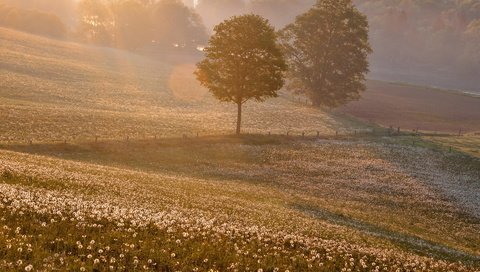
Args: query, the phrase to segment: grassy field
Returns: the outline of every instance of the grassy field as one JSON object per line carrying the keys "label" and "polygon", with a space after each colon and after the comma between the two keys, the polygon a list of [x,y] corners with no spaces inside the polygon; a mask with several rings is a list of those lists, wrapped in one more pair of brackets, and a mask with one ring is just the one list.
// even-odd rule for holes
{"label": "grassy field", "polygon": [[437,144],[445,148],[454,150],[480,158],[480,136],[476,135],[468,134],[460,137],[423,137],[427,140]]}
{"label": "grassy field", "polygon": [[[30,141],[41,142],[85,139],[90,140],[95,137],[120,139],[127,137],[179,136],[184,135],[232,133],[235,127],[236,107],[231,105],[218,103],[200,87],[192,75],[194,67],[187,59],[176,61],[169,56],[145,57],[111,49],[85,47],[77,44],[54,41],[0,28],[0,68],[0,112],[2,119],[0,126],[0,141]],[[250,103],[245,106],[244,128],[246,132],[256,133],[285,133],[289,130],[330,133],[352,126],[319,111],[293,102],[283,96],[263,104]]]}
{"label": "grassy field", "polygon": [[[191,77],[192,64],[167,58],[150,58],[118,51],[44,39],[0,28],[0,111],[2,118],[0,127],[0,271],[107,271],[437,271],[478,271],[480,267],[480,160],[461,151],[469,136],[462,139],[452,152],[430,139],[411,136],[390,137],[369,135],[345,136],[346,132],[378,128],[338,114],[327,113],[293,101],[285,94],[264,104],[249,104],[245,111],[245,129],[252,134],[240,137],[227,136],[234,128],[235,108],[215,102]],[[303,131],[309,136],[321,132],[322,138],[297,136]],[[295,136],[281,136],[289,131]],[[335,131],[343,132],[335,138]]]}

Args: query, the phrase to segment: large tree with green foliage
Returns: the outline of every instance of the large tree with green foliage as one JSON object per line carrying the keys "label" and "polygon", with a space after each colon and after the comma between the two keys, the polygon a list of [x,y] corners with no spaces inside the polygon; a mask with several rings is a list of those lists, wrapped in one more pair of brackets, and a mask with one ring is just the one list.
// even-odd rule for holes
{"label": "large tree with green foliage", "polygon": [[289,68],[289,82],[292,89],[309,97],[315,106],[335,107],[359,98],[361,91],[365,90],[365,76],[368,71],[368,56],[372,51],[369,44],[368,33],[368,22],[366,17],[353,6],[351,0],[319,0],[310,10],[296,18],[295,22],[287,26],[281,33],[281,41],[288,60]]}
{"label": "large tree with green foliage", "polygon": [[196,75],[201,84],[209,89],[218,100],[235,103],[238,109],[236,134],[240,134],[242,111],[242,105],[250,100],[264,101],[267,97],[277,97],[277,92],[284,84],[284,73],[286,69],[285,61],[280,48],[277,43],[277,37],[274,29],[267,20],[257,15],[245,15],[233,17],[214,27],[215,34],[211,38],[205,50],[206,58],[197,65]]}

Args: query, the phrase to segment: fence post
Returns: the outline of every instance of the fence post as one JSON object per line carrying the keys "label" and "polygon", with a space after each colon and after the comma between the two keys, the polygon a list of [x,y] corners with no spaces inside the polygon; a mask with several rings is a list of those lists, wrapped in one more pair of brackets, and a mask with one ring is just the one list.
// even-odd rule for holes
{"label": "fence post", "polygon": [[338,136],[338,131],[336,131],[335,134],[335,136]]}
{"label": "fence post", "polygon": [[321,132],[317,131],[317,138],[320,138],[320,133]]}
{"label": "fence post", "polygon": [[306,137],[305,136],[305,132],[302,132],[302,138]]}
{"label": "fence post", "polygon": [[98,136],[95,136],[95,143],[99,142],[98,141]]}

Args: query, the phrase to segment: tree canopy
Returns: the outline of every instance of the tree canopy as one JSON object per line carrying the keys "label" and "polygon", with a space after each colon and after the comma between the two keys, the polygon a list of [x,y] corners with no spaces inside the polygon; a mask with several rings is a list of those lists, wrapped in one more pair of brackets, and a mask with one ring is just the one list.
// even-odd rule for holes
{"label": "tree canopy", "polygon": [[286,67],[283,55],[279,46],[274,28],[269,24],[267,20],[257,15],[245,15],[233,17],[214,27],[215,34],[211,38],[205,50],[206,58],[197,65],[196,75],[201,84],[209,89],[214,96],[221,101],[234,103],[238,106],[237,125],[236,134],[240,134],[242,111],[242,105],[250,100],[263,101],[267,98],[277,96],[277,91],[281,89],[284,84],[284,74]]}
{"label": "tree canopy", "polygon": [[366,17],[354,7],[350,0],[323,0],[317,2],[310,10],[296,18],[295,22],[287,26],[281,33],[281,41],[288,60],[289,68],[289,86],[297,92],[303,93],[309,97],[315,106],[335,107],[358,98],[361,91],[365,90],[365,76],[368,71],[368,56],[371,52],[368,37],[368,23]]}
{"label": "tree canopy", "polygon": [[163,0],[156,3],[153,7],[152,21],[153,39],[159,43],[165,45],[170,45],[175,44],[181,47],[195,47],[198,45],[207,43],[208,35],[200,16],[181,2],[176,0]]}
{"label": "tree canopy", "polygon": [[52,13],[48,13],[35,10],[31,10],[19,7],[11,6],[0,2],[0,26],[7,27],[34,34],[47,36],[55,38],[64,38],[67,32],[67,28],[58,16]]}
{"label": "tree canopy", "polygon": [[204,45],[209,38],[200,16],[192,9],[187,7],[179,0],[163,0],[159,1],[139,0],[83,0],[79,3],[80,21],[78,32],[81,39],[88,42],[133,50],[152,43],[162,47],[170,47],[195,48],[199,45]]}

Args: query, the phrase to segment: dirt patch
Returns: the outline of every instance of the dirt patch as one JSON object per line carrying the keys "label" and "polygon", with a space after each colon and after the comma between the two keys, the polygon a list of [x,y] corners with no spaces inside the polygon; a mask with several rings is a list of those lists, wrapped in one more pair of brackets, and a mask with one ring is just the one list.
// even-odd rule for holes
{"label": "dirt patch", "polygon": [[367,84],[367,90],[363,95],[362,99],[347,105],[338,109],[339,112],[345,113],[361,119],[387,126],[401,127],[407,129],[416,129],[432,131],[457,132],[461,129],[464,132],[469,132],[480,131],[480,98],[465,95],[458,93],[425,87],[420,87],[391,83],[375,81],[369,81]]}

